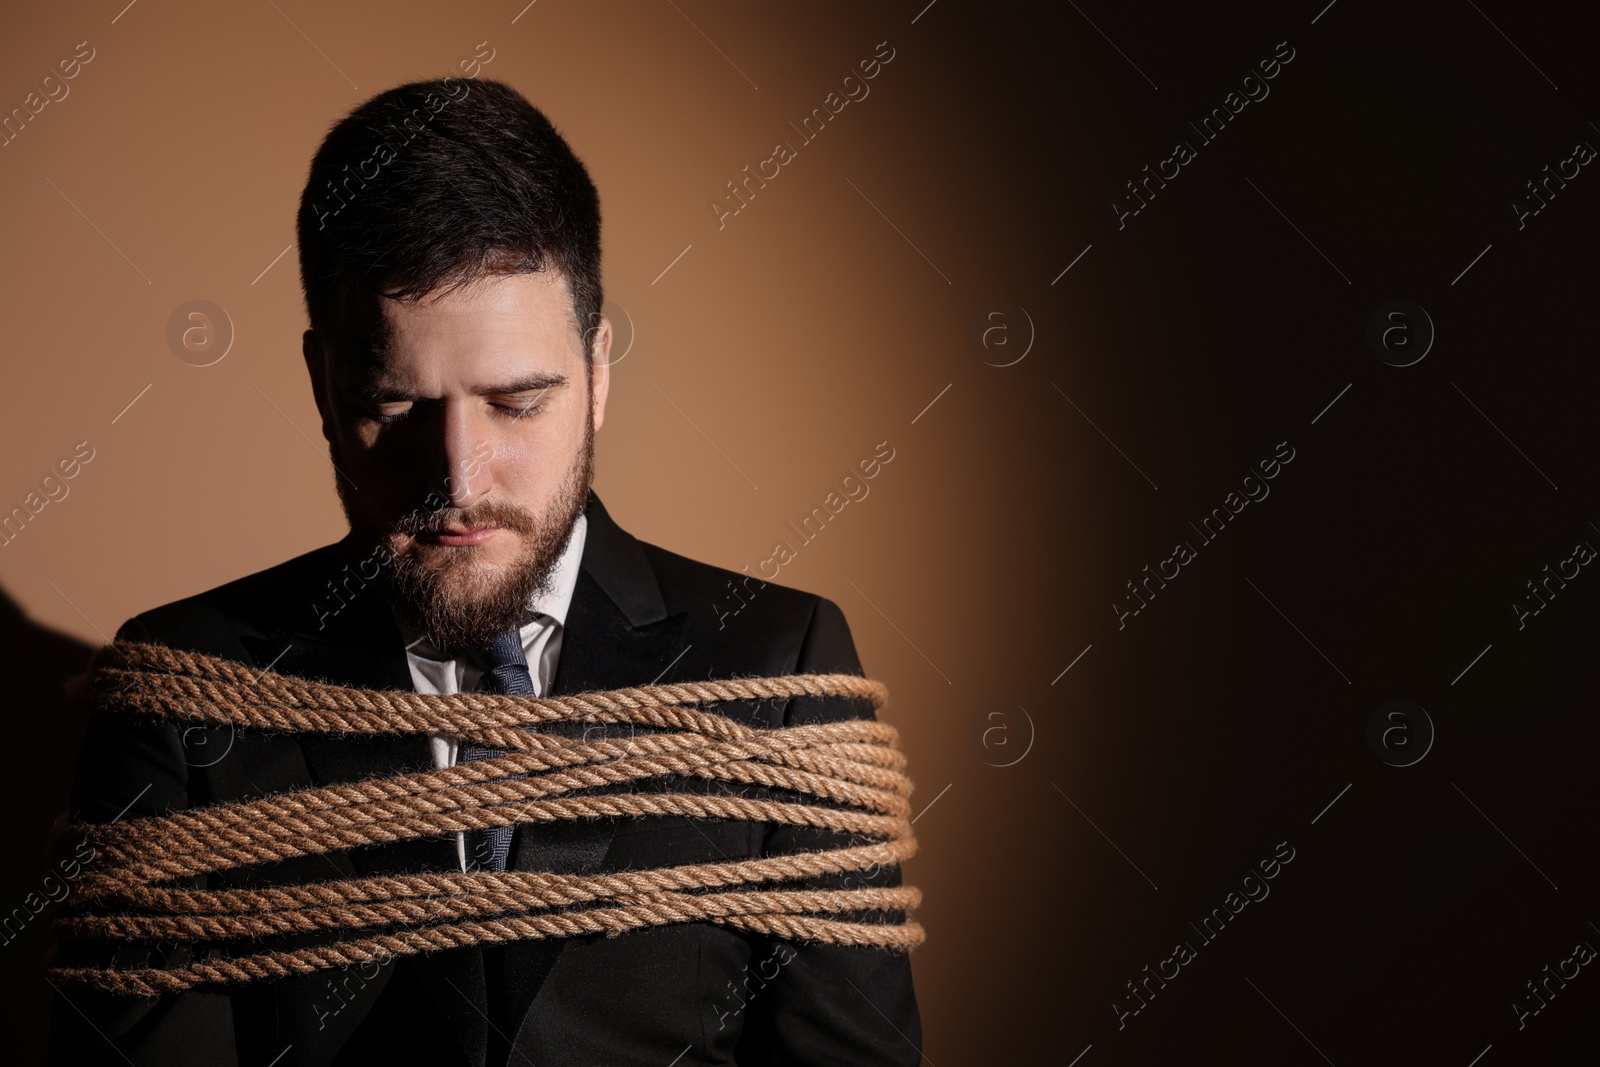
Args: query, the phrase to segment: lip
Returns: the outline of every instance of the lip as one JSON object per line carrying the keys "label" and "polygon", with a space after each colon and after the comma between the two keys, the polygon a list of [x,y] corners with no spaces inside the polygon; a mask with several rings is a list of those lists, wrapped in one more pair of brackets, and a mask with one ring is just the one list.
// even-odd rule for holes
{"label": "lip", "polygon": [[490,541],[501,528],[496,526],[473,527],[459,526],[451,526],[440,531],[417,534],[417,539],[426,543],[452,547],[464,547],[480,545]]}

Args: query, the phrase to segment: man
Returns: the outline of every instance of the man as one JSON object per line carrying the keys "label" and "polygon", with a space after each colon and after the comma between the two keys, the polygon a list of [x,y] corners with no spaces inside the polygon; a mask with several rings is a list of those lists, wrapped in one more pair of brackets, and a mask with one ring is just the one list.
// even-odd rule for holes
{"label": "man", "polygon": [[[297,224],[309,323],[302,349],[351,533],[338,543],[129,620],[117,637],[225,657],[253,669],[368,689],[558,695],[667,681],[803,673],[862,673],[844,616],[832,601],[706,565],[639,541],[618,527],[591,489],[594,434],[605,422],[611,326],[601,314],[598,198],[584,167],[542,114],[503,83],[450,80],[406,85],[374,97],[334,127],[314,157]],[[906,955],[883,949],[806,944],[690,921],[628,932],[450,949],[337,971],[140,998],[64,989],[52,1023],[57,1063],[264,1064],[917,1063],[921,1029]],[[92,715],[77,774],[72,816],[100,823],[468,762],[497,754],[440,737],[304,734],[180,726],[101,711]],[[743,859],[840,847],[856,840],[831,831],[739,821],[655,816],[583,820],[422,838],[239,868],[193,882],[199,888],[281,885],[385,874],[492,869],[588,874]],[[873,713],[865,700],[801,698],[717,705],[715,712],[773,728]],[[160,944],[118,956],[117,967],[181,962],[188,947]],[[888,864],[867,875],[810,879],[803,886],[899,885],[899,870]],[[107,962],[90,946],[65,941],[66,963]],[[734,619],[719,609],[732,587],[747,604]],[[675,779],[675,790],[711,789],[717,784]],[[611,723],[589,733],[629,736]]]}

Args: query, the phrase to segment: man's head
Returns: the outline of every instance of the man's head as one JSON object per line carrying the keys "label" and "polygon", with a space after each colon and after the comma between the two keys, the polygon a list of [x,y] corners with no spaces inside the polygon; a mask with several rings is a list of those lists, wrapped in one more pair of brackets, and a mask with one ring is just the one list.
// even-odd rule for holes
{"label": "man's head", "polygon": [[502,83],[448,80],[402,86],[372,98],[333,128],[314,159],[297,218],[301,266],[310,322],[302,345],[346,514],[357,539],[387,545],[386,587],[401,620],[448,652],[469,649],[523,620],[530,599],[544,587],[584,505],[593,473],[593,434],[604,422],[611,326],[600,313],[598,198],[586,170],[542,114]]}

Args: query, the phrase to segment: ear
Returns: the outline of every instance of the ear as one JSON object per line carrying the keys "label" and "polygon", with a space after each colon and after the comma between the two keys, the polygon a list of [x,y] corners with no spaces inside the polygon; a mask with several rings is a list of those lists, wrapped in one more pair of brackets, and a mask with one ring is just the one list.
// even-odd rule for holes
{"label": "ear", "polygon": [[323,435],[331,446],[335,442],[337,424],[330,396],[329,361],[320,338],[313,330],[307,329],[303,334],[303,355],[310,379],[315,401],[320,415]]}
{"label": "ear", "polygon": [[594,427],[597,432],[603,424],[610,379],[609,356],[612,338],[611,324],[605,316],[601,314],[598,327],[592,335],[592,366],[590,374],[590,382],[594,415]]}

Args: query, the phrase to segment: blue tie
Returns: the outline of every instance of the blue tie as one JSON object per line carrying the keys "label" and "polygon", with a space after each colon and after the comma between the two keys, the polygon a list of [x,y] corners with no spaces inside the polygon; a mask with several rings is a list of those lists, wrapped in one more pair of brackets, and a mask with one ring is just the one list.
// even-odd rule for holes
{"label": "blue tie", "polygon": [[[533,696],[536,692],[527,663],[519,629],[513,628],[499,635],[471,657],[484,669],[479,688],[487,691],[516,696]],[[466,843],[471,868],[506,871],[515,827],[508,825],[467,832]],[[458,755],[458,762],[466,763],[505,755],[499,750],[463,742]]]}

